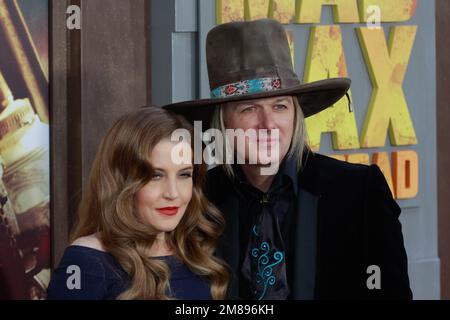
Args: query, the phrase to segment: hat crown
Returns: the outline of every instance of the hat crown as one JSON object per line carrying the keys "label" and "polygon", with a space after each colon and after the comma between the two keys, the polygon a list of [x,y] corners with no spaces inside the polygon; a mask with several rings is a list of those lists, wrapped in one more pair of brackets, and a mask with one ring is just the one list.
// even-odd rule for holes
{"label": "hat crown", "polygon": [[215,27],[208,34],[206,41],[206,51],[210,90],[223,86],[241,81],[262,78],[278,78],[281,82],[281,88],[286,88],[301,83],[293,70],[290,50],[285,30],[281,24],[275,20],[269,19],[264,19],[246,22],[236,22],[226,23]]}

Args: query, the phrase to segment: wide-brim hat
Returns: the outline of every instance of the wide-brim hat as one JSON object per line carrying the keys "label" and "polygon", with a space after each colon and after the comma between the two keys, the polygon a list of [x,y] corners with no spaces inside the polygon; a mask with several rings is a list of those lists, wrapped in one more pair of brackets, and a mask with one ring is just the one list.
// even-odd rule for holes
{"label": "wide-brim hat", "polygon": [[350,86],[351,81],[347,78],[333,78],[307,83],[302,83],[294,72],[291,58],[291,54],[285,30],[280,23],[272,19],[262,19],[248,22],[232,22],[219,25],[209,31],[206,41],[206,51],[207,65],[211,94],[211,98],[179,102],[167,105],[163,107],[184,116],[190,120],[201,120],[209,123],[216,106],[228,102],[291,95],[297,96],[300,105],[306,118],[313,115],[332,105],[346,94]]}

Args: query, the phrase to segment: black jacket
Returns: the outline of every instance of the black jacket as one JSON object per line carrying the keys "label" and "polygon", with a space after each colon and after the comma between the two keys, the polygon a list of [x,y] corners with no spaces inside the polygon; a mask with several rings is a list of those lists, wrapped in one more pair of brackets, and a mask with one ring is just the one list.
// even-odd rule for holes
{"label": "black jacket", "polygon": [[[289,250],[293,250],[294,276],[289,281],[293,299],[412,299],[407,270],[407,257],[404,246],[399,217],[401,210],[394,200],[384,177],[377,165],[371,166],[352,164],[310,152],[304,158],[303,170],[298,174],[299,188],[294,243]],[[234,298],[238,297],[239,250],[244,248],[239,248],[239,202],[231,181],[220,166],[208,171],[206,193],[209,199],[225,215],[226,225],[217,250],[219,255],[229,264],[233,274],[230,286],[230,296]],[[373,265],[380,267],[380,289],[368,289],[367,282],[373,271],[367,268]]]}

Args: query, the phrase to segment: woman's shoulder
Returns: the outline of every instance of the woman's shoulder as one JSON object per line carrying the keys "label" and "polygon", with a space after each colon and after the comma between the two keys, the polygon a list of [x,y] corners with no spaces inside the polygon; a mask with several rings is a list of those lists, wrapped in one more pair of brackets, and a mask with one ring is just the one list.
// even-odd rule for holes
{"label": "woman's shoulder", "polygon": [[109,264],[113,258],[104,248],[99,238],[94,234],[78,238],[69,245],[64,252],[59,267],[65,267],[74,264],[84,268],[85,273],[93,274],[91,275],[105,276],[105,264]]}
{"label": "woman's shoulder", "polygon": [[87,247],[88,248],[95,249],[101,251],[106,252],[102,243],[97,234],[92,234],[90,235],[78,238],[72,242],[71,246]]}
{"label": "woman's shoulder", "polygon": [[65,268],[70,265],[76,265],[83,269],[85,274],[89,274],[93,276],[98,276],[104,278],[116,278],[118,273],[122,277],[121,267],[113,255],[106,251],[101,241],[96,234],[91,235],[78,238],[67,247],[64,253],[58,268]]}
{"label": "woman's shoulder", "polygon": [[124,271],[113,255],[106,251],[99,238],[95,235],[91,235],[87,236],[81,237],[71,243],[65,250],[57,268],[55,269],[54,274],[58,273],[63,274],[68,273],[68,269],[80,270],[84,275],[101,280],[116,279],[121,279],[126,276]]}
{"label": "woman's shoulder", "polygon": [[48,291],[49,299],[96,299],[113,298],[119,294],[124,286],[127,282],[127,275],[112,255],[104,250],[101,242],[97,242],[94,238],[88,236],[76,240],[70,245],[65,250],[58,266],[53,272]]}

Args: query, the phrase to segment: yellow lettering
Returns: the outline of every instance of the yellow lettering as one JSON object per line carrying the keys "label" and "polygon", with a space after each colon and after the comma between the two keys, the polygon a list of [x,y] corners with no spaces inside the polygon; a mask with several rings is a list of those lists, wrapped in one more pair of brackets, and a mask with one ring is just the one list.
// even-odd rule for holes
{"label": "yellow lettering", "polygon": [[358,8],[356,0],[297,0],[296,13],[296,23],[320,23],[321,13],[323,5],[333,5],[333,17],[335,23],[359,23],[359,19]]}
{"label": "yellow lettering", "polygon": [[412,150],[408,150],[406,151],[398,151],[392,153],[393,173],[394,187],[396,191],[396,199],[406,199],[413,198],[417,195],[418,191],[418,156],[416,152]]}
{"label": "yellow lettering", "polygon": [[352,163],[369,165],[370,163],[375,164],[380,168],[395,199],[407,199],[414,198],[418,192],[418,156],[416,152],[411,150],[404,151],[400,151],[392,152],[392,172],[388,154],[385,152],[377,152],[372,154],[371,162],[369,162],[369,154],[365,153],[345,154],[338,154],[328,155],[328,156],[338,160],[345,161]]}
{"label": "yellow lettering", "polygon": [[[306,61],[304,77],[304,82],[308,82],[333,77],[344,77],[348,75],[345,58],[340,27],[335,25],[329,26],[316,26],[311,28],[311,32],[308,51]],[[317,114],[305,119],[306,126],[309,138],[309,145],[314,151],[318,151],[320,147],[321,134],[324,132],[332,132],[333,148],[338,150],[359,148],[358,133],[354,114],[349,112],[348,107],[347,100],[344,98],[335,103],[333,106]]]}
{"label": "yellow lettering", "polygon": [[292,64],[294,68],[295,66],[295,55],[294,47],[295,49],[294,40],[294,34],[292,30],[286,30],[286,35],[288,40],[288,44],[290,49]]}
{"label": "yellow lettering", "polygon": [[216,23],[219,24],[233,21],[252,20],[264,18],[273,18],[284,24],[294,23],[320,23],[322,8],[325,4],[333,6],[333,17],[335,23],[353,23],[366,22],[371,14],[370,10],[371,6],[377,6],[381,13],[380,22],[400,22],[409,20],[414,16],[417,5],[417,0],[358,0],[359,6],[356,0],[216,0]]}
{"label": "yellow lettering", "polygon": [[328,156],[338,160],[345,161],[352,163],[369,165],[370,163],[375,164],[380,168],[395,199],[407,199],[414,198],[418,192],[418,156],[416,152],[411,150],[403,150],[401,151],[396,151],[391,153],[392,163],[392,172],[388,154],[385,152],[377,152],[372,154],[371,162],[369,162],[369,154],[365,153],[345,154],[338,154],[328,155]]}
{"label": "yellow lettering", "polygon": [[229,22],[234,21],[244,21],[244,0],[216,0],[216,24],[220,24]]}
{"label": "yellow lettering", "polygon": [[245,0],[244,9],[245,7],[245,20],[248,20],[247,21],[260,19],[268,17],[269,13],[270,2],[273,2],[269,0]]}
{"label": "yellow lettering", "polygon": [[288,24],[292,23],[295,19],[295,6],[296,4],[294,0],[271,0],[269,7],[269,17],[275,19],[281,23]]}
{"label": "yellow lettering", "polygon": [[357,29],[358,36],[369,71],[370,78],[373,86],[373,90],[361,136],[361,147],[380,147],[384,146],[388,129],[390,140],[393,145],[408,145],[417,144],[417,139],[404,94],[402,86],[414,41],[417,28],[416,26],[398,26],[392,28],[389,38],[389,44],[386,45],[383,29],[370,29],[363,27]]}
{"label": "yellow lettering", "polygon": [[417,0],[360,0],[359,6],[361,22],[366,22],[369,15],[368,10],[370,6],[379,6],[381,13],[381,22],[400,22],[410,20],[415,13],[416,8],[417,4]]}
{"label": "yellow lettering", "polygon": [[353,154],[348,154],[346,157],[346,161],[350,163],[359,164],[364,164],[369,165],[369,155],[366,153],[357,153]]}
{"label": "yellow lettering", "polygon": [[345,158],[347,157],[344,155],[340,155],[334,154],[332,155],[326,155],[337,160],[343,161],[347,160]]}
{"label": "yellow lettering", "polygon": [[265,18],[273,18],[284,24],[288,24],[293,22],[295,17],[295,0],[216,0],[216,23],[220,24],[233,21],[238,21],[247,20],[247,21]]}

